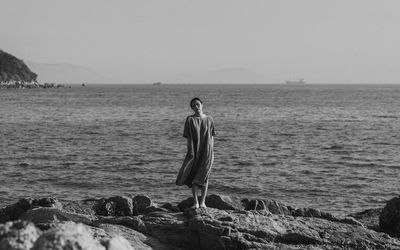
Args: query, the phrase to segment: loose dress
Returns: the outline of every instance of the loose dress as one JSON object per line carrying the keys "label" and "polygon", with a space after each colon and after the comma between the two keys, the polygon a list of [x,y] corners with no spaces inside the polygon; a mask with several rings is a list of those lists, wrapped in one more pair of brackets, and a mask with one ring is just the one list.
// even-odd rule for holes
{"label": "loose dress", "polygon": [[213,139],[213,135],[215,137],[214,122],[212,117],[208,116],[202,118],[197,116],[188,116],[185,123],[183,136],[189,140],[189,143],[186,155],[176,180],[176,185],[186,185],[191,188],[193,184],[200,186],[204,186],[209,178],[214,158]]}

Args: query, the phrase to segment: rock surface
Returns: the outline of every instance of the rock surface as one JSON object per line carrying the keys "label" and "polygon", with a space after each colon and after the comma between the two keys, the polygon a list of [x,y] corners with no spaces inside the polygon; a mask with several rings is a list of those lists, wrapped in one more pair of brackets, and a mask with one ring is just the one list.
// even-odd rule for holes
{"label": "rock surface", "polygon": [[387,233],[392,236],[399,237],[400,237],[400,197],[396,197],[388,201],[386,205],[383,209],[380,215],[379,222],[380,228],[382,231]]}
{"label": "rock surface", "polygon": [[[23,247],[14,249],[137,249],[145,250],[190,249],[198,250],[205,249],[369,249],[400,249],[400,240],[387,234],[369,229],[354,218],[340,218],[314,208],[294,208],[272,200],[250,199],[238,199],[227,196],[211,195],[205,201],[211,207],[204,209],[187,208],[182,212],[171,204],[158,205],[145,196],[139,196],[135,199],[121,196],[101,199],[94,203],[93,210],[100,211],[106,207],[107,214],[103,215],[83,209],[75,209],[72,205],[47,207],[25,206],[28,202],[18,202],[0,210],[0,214],[6,215],[6,223],[0,226],[0,244],[13,244],[18,241]],[[180,203],[180,209],[190,205],[190,199]],[[368,212],[362,212],[359,217],[363,223]],[[48,204],[57,204],[56,199]],[[21,218],[24,222],[16,220]]]}

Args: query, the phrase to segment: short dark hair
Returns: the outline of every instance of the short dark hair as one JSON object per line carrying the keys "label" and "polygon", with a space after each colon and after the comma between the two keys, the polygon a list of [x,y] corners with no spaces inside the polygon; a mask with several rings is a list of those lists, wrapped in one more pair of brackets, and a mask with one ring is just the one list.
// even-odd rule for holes
{"label": "short dark hair", "polygon": [[197,97],[196,97],[194,98],[190,101],[190,107],[192,107],[193,102],[198,101],[202,104],[204,103]]}

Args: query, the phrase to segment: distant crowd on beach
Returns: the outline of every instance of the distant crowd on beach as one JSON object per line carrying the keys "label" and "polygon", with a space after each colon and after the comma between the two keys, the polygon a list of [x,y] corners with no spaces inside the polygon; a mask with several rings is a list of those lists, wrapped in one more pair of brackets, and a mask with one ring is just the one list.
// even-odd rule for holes
{"label": "distant crowd on beach", "polygon": [[32,81],[31,82],[17,81],[8,81],[4,82],[0,82],[0,89],[17,88],[23,89],[26,88],[56,88],[65,87],[65,85],[53,83],[44,83]]}

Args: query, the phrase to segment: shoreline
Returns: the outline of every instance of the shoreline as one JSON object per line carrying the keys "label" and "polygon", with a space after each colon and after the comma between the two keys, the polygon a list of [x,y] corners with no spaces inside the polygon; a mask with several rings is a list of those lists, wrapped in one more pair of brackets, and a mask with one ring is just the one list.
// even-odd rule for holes
{"label": "shoreline", "polygon": [[[193,203],[193,197],[180,202],[176,205],[169,203],[159,204],[145,195],[137,195],[133,197],[119,196],[97,199],[89,199],[67,203],[58,201],[56,198],[24,199],[0,209],[0,229],[4,227],[7,234],[0,235],[0,242],[16,240],[12,230],[19,230],[19,236],[34,231],[36,233],[24,238],[24,244],[34,246],[32,249],[38,249],[39,244],[45,244],[49,237],[67,238],[76,245],[83,245],[90,242],[98,247],[89,249],[228,249],[370,249],[400,249],[400,232],[389,232],[383,227],[382,218],[393,204],[400,206],[400,197],[394,198],[382,209],[370,209],[341,218],[314,208],[296,208],[274,200],[244,199],[239,200],[230,196],[211,194],[206,199],[207,209],[196,209],[190,208]],[[50,242],[59,246],[66,242]]]}
{"label": "shoreline", "polygon": [[9,81],[5,82],[0,82],[0,89],[20,89],[43,88],[59,88],[66,87],[66,86],[62,84],[50,83],[45,82],[45,83],[38,82],[32,81],[33,82],[17,81]]}

